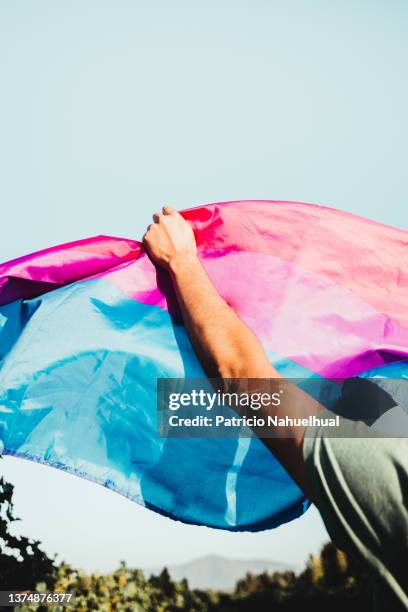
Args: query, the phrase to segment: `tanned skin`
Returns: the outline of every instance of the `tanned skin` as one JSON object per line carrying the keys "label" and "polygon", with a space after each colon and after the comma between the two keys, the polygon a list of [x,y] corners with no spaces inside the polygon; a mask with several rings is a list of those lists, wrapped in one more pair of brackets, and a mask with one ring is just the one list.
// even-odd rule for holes
{"label": "tanned skin", "polygon": [[[164,206],[161,213],[153,214],[153,223],[148,227],[143,239],[146,250],[153,263],[167,271],[171,277],[188,334],[206,375],[210,378],[231,379],[282,379],[281,375],[271,364],[258,338],[223,299],[211,282],[197,255],[196,241],[191,226],[176,210],[169,206]],[[267,438],[262,440],[306,494],[310,497],[305,474],[302,448],[305,428],[295,427],[282,436]],[[302,417],[317,413],[322,407],[309,396],[294,385],[290,385],[292,401],[285,401],[285,414],[291,417]],[[268,406],[259,409],[259,416],[265,418],[275,410]]]}

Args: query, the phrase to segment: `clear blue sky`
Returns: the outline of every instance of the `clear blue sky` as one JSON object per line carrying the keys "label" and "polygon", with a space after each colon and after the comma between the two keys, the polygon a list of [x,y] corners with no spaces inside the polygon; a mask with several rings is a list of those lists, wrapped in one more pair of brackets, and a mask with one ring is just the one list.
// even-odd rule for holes
{"label": "clear blue sky", "polygon": [[[68,2],[15,0],[0,3],[0,198],[2,214],[1,261],[53,244],[100,233],[139,238],[154,211],[167,201],[180,208],[229,199],[282,199],[322,203],[406,228],[408,216],[407,164],[408,52],[408,3],[404,0],[313,0],[207,0],[203,2],[156,0],[72,0]],[[178,524],[147,511],[109,491],[54,470],[18,460],[5,459],[0,467],[16,487],[16,511],[23,519],[17,529],[42,540],[48,552],[59,551],[64,559],[88,569],[108,569],[124,558],[131,564],[148,565],[182,561],[211,551],[234,557],[264,557],[301,564],[309,552],[317,550],[326,536],[315,510],[297,522],[263,534],[230,534]]]}

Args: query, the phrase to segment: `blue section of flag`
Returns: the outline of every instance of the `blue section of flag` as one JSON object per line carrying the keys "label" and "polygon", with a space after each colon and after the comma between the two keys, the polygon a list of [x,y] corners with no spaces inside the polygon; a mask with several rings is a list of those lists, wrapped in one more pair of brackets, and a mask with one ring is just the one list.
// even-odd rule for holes
{"label": "blue section of flag", "polygon": [[[156,381],[158,377],[204,377],[203,373],[183,327],[175,323],[167,312],[157,307],[136,302],[106,280],[94,279],[66,286],[35,299],[13,303],[0,309],[0,435],[6,453],[49,464],[99,483],[163,514],[188,522],[233,530],[243,529],[256,530],[272,527],[300,515],[308,505],[300,490],[273,456],[258,439],[162,439],[156,435]],[[288,376],[304,376],[299,367],[276,356],[271,356]]]}

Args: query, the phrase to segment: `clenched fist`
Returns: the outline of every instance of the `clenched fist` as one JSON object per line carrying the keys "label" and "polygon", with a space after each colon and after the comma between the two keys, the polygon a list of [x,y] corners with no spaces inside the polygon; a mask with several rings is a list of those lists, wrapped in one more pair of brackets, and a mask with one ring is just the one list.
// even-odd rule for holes
{"label": "clenched fist", "polygon": [[196,243],[193,231],[189,224],[176,210],[169,206],[164,206],[161,213],[155,213],[153,216],[154,223],[149,226],[143,237],[143,242],[147,252],[154,263],[168,270],[171,266],[172,262],[181,257],[191,258],[196,256],[197,252]]}

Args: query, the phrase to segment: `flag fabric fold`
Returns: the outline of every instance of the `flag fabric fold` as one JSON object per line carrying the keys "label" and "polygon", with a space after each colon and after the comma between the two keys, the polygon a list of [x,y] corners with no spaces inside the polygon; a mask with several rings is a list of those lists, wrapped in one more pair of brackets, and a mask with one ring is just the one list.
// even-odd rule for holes
{"label": "flag fabric fold", "polygon": [[[168,276],[153,266],[139,241],[101,236],[46,249],[0,265],[0,438],[4,453],[41,462],[95,481],[163,514],[182,521],[233,530],[257,530],[273,527],[298,516],[307,509],[308,501],[278,462],[258,439],[163,439],[156,434],[156,381],[158,377],[204,377],[186,333]],[[258,336],[275,367],[286,376],[329,379],[356,376],[408,376],[408,274],[403,270],[408,248],[408,232],[328,208],[299,203],[271,201],[242,201],[207,205],[181,212],[194,229],[201,261],[219,292]]]}

